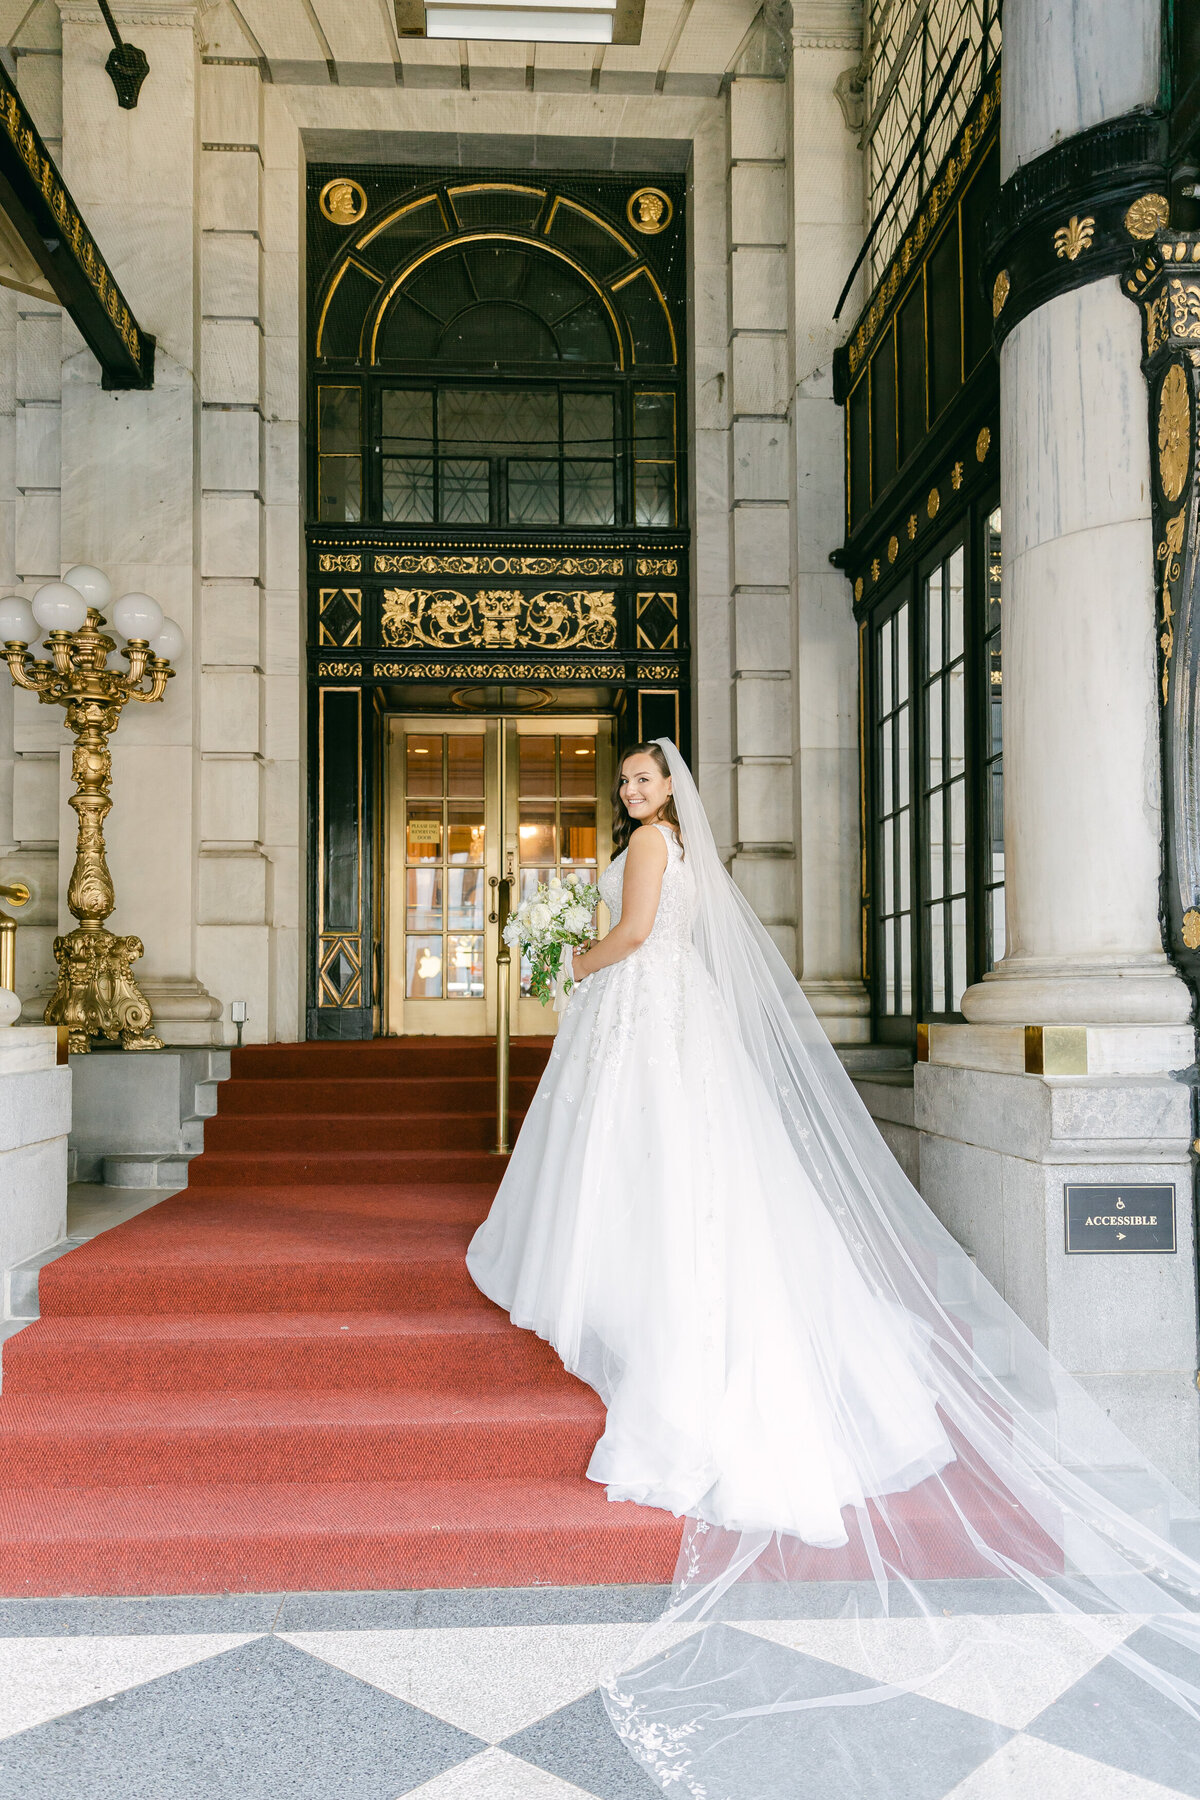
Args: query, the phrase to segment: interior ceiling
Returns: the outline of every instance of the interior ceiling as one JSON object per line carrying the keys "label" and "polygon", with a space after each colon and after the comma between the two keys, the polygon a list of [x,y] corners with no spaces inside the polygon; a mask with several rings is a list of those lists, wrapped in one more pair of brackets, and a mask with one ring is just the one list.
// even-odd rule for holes
{"label": "interior ceiling", "polygon": [[[646,0],[639,44],[619,45],[431,40],[399,35],[393,0],[209,0],[200,0],[200,26],[207,56],[259,59],[269,79],[282,83],[513,89],[582,90],[699,94],[715,92],[752,38],[763,0]],[[56,0],[0,0],[0,41],[14,57],[23,94],[38,85],[36,63],[60,50],[61,31]],[[114,9],[128,40],[139,43],[135,10],[126,23],[118,0]]]}

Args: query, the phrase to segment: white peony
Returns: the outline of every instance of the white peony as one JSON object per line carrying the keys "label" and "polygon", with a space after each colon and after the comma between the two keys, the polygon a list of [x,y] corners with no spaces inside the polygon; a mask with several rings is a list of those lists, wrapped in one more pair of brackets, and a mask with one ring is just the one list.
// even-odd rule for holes
{"label": "white peony", "polygon": [[543,902],[538,901],[531,906],[529,916],[529,923],[535,931],[544,931],[551,925],[553,916],[550,907]]}
{"label": "white peony", "polygon": [[568,907],[562,915],[562,923],[565,929],[574,935],[581,934],[587,929],[590,917],[588,909],[581,905],[575,904]]}

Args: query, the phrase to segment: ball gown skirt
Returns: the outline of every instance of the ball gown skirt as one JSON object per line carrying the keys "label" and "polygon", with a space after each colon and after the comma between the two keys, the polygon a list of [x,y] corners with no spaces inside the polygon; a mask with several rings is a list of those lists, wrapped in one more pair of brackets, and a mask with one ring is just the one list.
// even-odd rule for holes
{"label": "ball gown skirt", "polygon": [[[607,1405],[607,1422],[587,1470],[613,1500],[631,1499],[733,1528],[787,1531],[816,1546],[845,1544],[842,1508],[913,1486],[955,1459],[938,1413],[923,1340],[907,1314],[860,1271],[850,1245],[798,1161],[774,1099],[741,1045],[735,1026],[692,942],[694,895],[690,871],[673,833],[662,826],[669,858],[652,932],[634,953],[581,982],[573,993],[490,1214],[471,1240],[467,1263],[475,1283],[515,1321],[550,1341],[568,1369],[591,1385]],[[625,855],[605,870],[600,889],[617,923]]]}

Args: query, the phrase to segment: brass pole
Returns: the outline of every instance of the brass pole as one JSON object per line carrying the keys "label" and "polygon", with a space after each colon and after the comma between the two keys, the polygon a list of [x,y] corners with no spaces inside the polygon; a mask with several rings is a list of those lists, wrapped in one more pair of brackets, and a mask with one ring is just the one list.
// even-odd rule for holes
{"label": "brass pole", "polygon": [[[497,960],[497,1010],[496,1065],[497,1095],[496,1103],[497,1135],[495,1153],[502,1155],[509,1152],[509,1073],[510,1051],[509,995],[511,951],[501,934]],[[499,882],[498,903],[499,930],[502,935],[509,914],[511,882],[506,877]]]}
{"label": "brass pole", "polygon": [[16,967],[15,958],[15,944],[17,928],[17,922],[9,916],[0,914],[0,988],[8,989],[15,992]]}

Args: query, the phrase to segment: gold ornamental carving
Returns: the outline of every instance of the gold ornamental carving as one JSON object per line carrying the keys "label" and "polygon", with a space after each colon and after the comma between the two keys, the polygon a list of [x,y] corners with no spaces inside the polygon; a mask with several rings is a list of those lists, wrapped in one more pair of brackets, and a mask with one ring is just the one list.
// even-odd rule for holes
{"label": "gold ornamental carving", "polygon": [[864,589],[863,577],[859,576],[854,583],[854,597],[856,602],[861,601]]}
{"label": "gold ornamental carving", "polygon": [[376,573],[417,574],[482,575],[591,578],[624,575],[624,558],[617,556],[531,556],[492,554],[468,555],[439,555],[423,553],[376,554],[374,564]]}
{"label": "gold ornamental carving", "polygon": [[1176,362],[1167,372],[1160,391],[1157,430],[1160,481],[1165,498],[1172,503],[1179,499],[1185,484],[1190,458],[1192,433],[1191,418],[1191,404],[1183,368]]}
{"label": "gold ornamental carving", "polygon": [[1164,342],[1169,332],[1169,320],[1168,316],[1169,298],[1167,291],[1163,291],[1155,297],[1147,302],[1145,308],[1147,356],[1153,356],[1161,343]]}
{"label": "gold ornamental carving", "polygon": [[388,589],[383,596],[382,631],[384,644],[399,649],[421,644],[433,648],[574,648],[605,649],[615,647],[617,632],[614,594],[610,591],[548,591],[530,596],[521,590],[483,590],[471,597],[454,590]]}
{"label": "gold ornamental carving", "polygon": [[918,529],[918,523],[917,516],[914,512],[909,517],[906,523],[906,533],[910,542],[915,541]]}
{"label": "gold ornamental carving", "polygon": [[[623,664],[480,662],[437,663],[421,660],[410,662],[374,662],[371,666],[376,677],[389,680],[489,680],[509,682],[534,681],[591,681],[624,682],[626,672]],[[329,662],[318,663],[318,677],[325,679],[355,679],[363,674],[363,665],[357,662]]]}
{"label": "gold ornamental carving", "polygon": [[935,518],[940,508],[940,493],[936,487],[930,490],[927,502],[927,515],[930,520]]}
{"label": "gold ornamental carving", "polygon": [[1011,281],[1007,270],[1001,270],[997,275],[994,282],[992,292],[992,311],[994,319],[998,319],[1006,303],[1011,291]]}
{"label": "gold ornamental carving", "polygon": [[985,426],[980,431],[976,440],[975,452],[977,461],[982,464],[986,459],[991,446],[991,429]]}
{"label": "gold ornamental carving", "polygon": [[115,908],[115,893],[107,863],[103,826],[111,807],[111,756],[107,745],[128,700],[151,703],[161,700],[174,671],[169,662],[152,654],[146,641],[130,640],[126,648],[128,670],[118,671],[107,666],[116,641],[101,630],[105,620],[95,608],[89,608],[84,626],[76,632],[54,631],[47,636],[52,660],[34,661],[25,643],[6,641],[3,652],[15,685],[37,693],[40,703],[64,706],[67,726],[75,738],[71,770],[76,789],[68,800],[78,819],[76,857],[67,892],[67,905],[80,925],[53,941],[58,973],[57,987],[44,1013],[46,1024],[66,1026],[70,1052],[88,1052],[92,1036],[120,1039],[126,1050],[158,1049],[163,1043],[151,1030],[152,1011],[130,967],[144,953],[138,936],[114,936],[102,924]]}
{"label": "gold ornamental carving", "polygon": [[1169,284],[1172,335],[1185,340],[1200,340],[1200,285],[1173,277]]}
{"label": "gold ornamental carving", "polygon": [[668,227],[673,216],[673,206],[669,196],[657,188],[645,187],[636,191],[629,198],[626,208],[627,219],[636,231],[647,235],[656,235]]}
{"label": "gold ornamental carving", "polygon": [[1183,915],[1181,935],[1185,946],[1190,950],[1200,949],[1200,911],[1190,907]]}
{"label": "gold ornamental carving", "polygon": [[1074,215],[1054,232],[1054,244],[1057,257],[1073,262],[1091,246],[1095,231],[1095,218],[1090,216],[1081,219]]}
{"label": "gold ornamental carving", "polygon": [[889,564],[894,564],[897,559],[899,552],[899,541],[896,535],[894,534],[890,536],[887,545],[887,556]]}
{"label": "gold ornamental carving", "polygon": [[964,477],[964,466],[961,460],[955,462],[952,468],[950,477],[952,489],[957,492],[961,488]]}
{"label": "gold ornamental carving", "polygon": [[361,555],[346,553],[344,554],[321,554],[318,559],[318,569],[324,573],[357,573],[361,571]]}
{"label": "gold ornamental carving", "polygon": [[1170,210],[1167,198],[1159,193],[1149,193],[1139,197],[1129,207],[1124,216],[1125,228],[1133,238],[1144,241],[1153,237],[1158,230],[1165,229],[1169,223]]}
{"label": "gold ornamental carving", "polygon": [[322,213],[329,221],[339,226],[346,227],[356,224],[365,216],[368,206],[365,190],[357,181],[347,177],[337,177],[326,183],[322,189],[319,198],[319,206]]}
{"label": "gold ornamental carving", "polygon": [[[678,575],[678,562],[675,558],[653,557],[637,557],[636,562],[636,574],[640,577],[654,577],[661,576],[674,577]],[[619,570],[602,572],[620,573]]]}
{"label": "gold ornamental carving", "polygon": [[1156,549],[1156,561],[1162,564],[1161,613],[1159,644],[1163,657],[1161,680],[1162,702],[1165,708],[1169,699],[1170,668],[1174,645],[1174,613],[1171,590],[1181,573],[1181,558],[1187,511],[1186,507],[1173,518],[1166,522],[1164,539]]}

